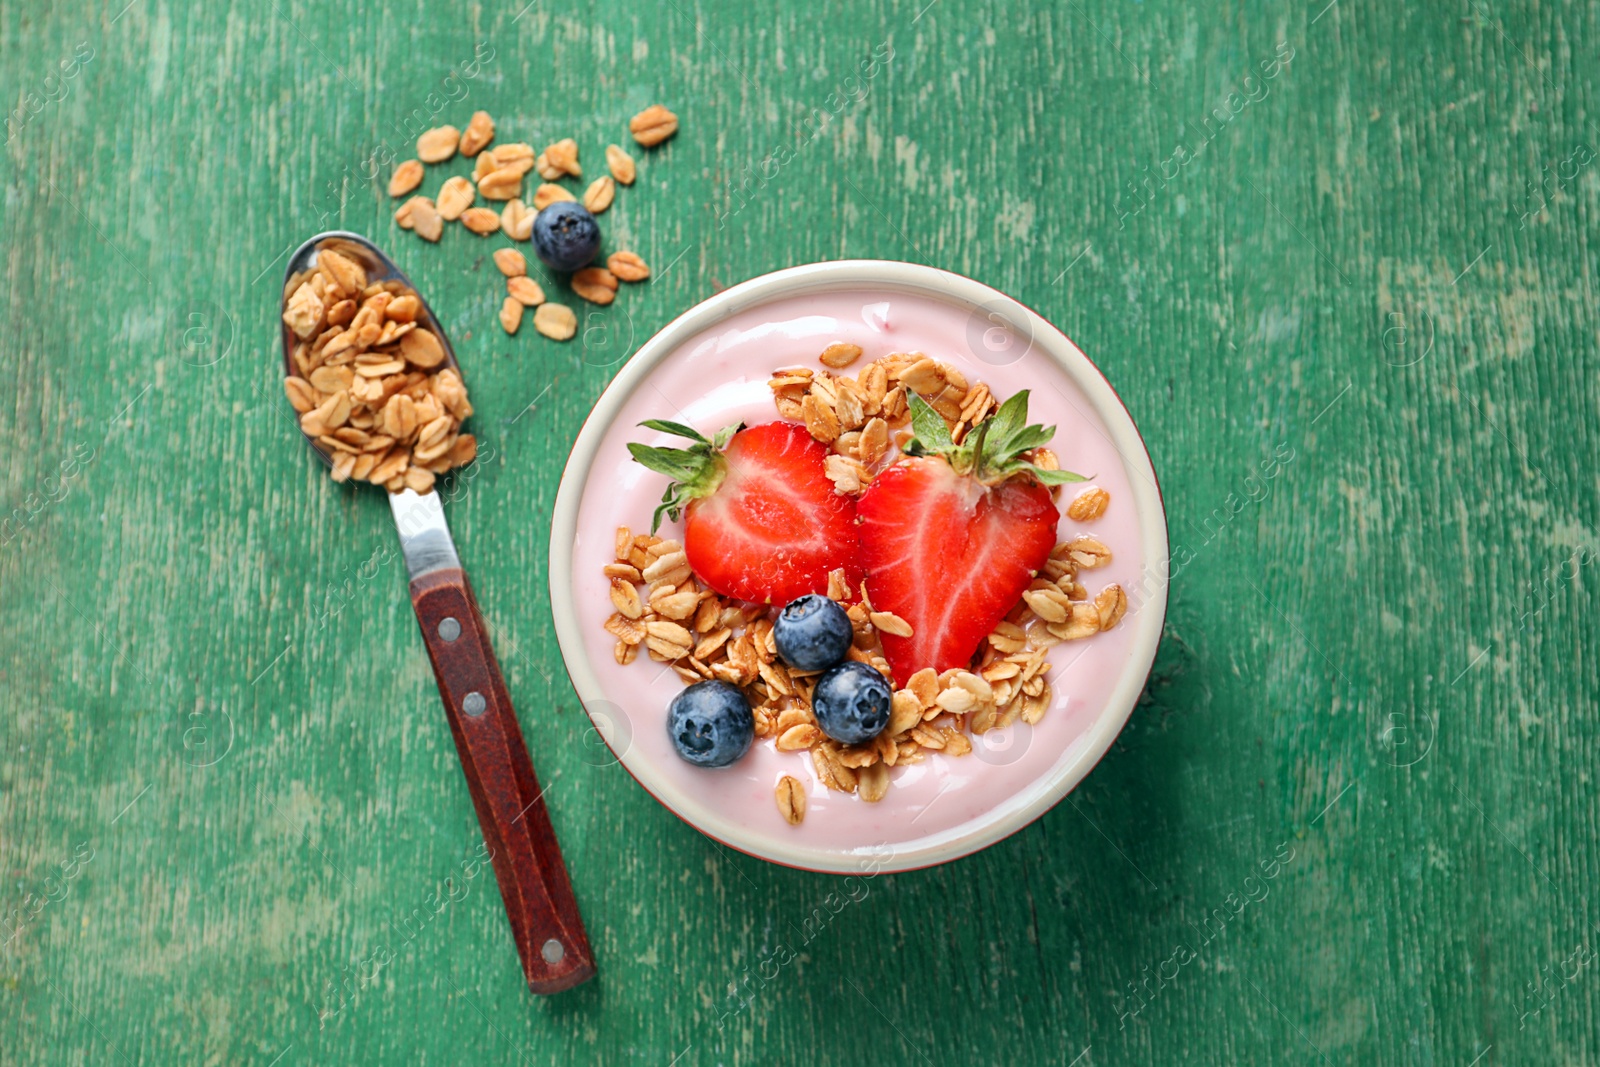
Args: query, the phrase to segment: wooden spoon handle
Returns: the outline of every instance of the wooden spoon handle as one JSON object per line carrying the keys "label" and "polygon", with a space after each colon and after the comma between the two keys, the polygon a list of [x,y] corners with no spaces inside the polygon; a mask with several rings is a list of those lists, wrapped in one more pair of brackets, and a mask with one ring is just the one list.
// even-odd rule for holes
{"label": "wooden spoon handle", "polygon": [[530,990],[539,995],[566,990],[594,976],[596,970],[578,907],[532,764],[481,615],[464,572],[456,567],[426,573],[410,583],[411,594],[485,840],[493,851],[492,862]]}

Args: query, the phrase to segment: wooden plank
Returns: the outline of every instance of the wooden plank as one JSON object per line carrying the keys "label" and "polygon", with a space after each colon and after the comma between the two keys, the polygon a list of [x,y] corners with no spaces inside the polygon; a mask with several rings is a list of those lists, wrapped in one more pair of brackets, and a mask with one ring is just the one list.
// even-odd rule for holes
{"label": "wooden plank", "polygon": [[[0,1045],[5,1063],[605,1062],[1439,1063],[1594,1062],[1600,1049],[1590,894],[1600,858],[1588,761],[1596,691],[1596,582],[1595,11],[1576,3],[1483,5],[1072,3],[1035,10],[991,0],[784,4],[752,16],[734,2],[404,8],[252,1],[191,9],[116,0],[104,9],[0,7],[6,92],[4,358],[15,384],[0,401],[0,592]],[[1141,424],[1162,479],[1179,559],[1166,640],[1146,699],[1111,754],[1068,802],[1010,841],[949,867],[874,879],[840,905],[840,882],[736,857],[684,827],[595,751],[560,664],[544,592],[549,508],[570,441],[623,355],[699,298],[775,267],[841,256],[916,259],[973,275],[1040,309],[1099,362]],[[324,224],[365,231],[391,247],[446,318],[468,372],[488,457],[450,515],[505,666],[591,928],[601,979],[556,1001],[529,1002],[491,882],[464,874],[477,829],[417,633],[382,499],[329,484],[294,438],[273,370],[281,256]],[[395,230],[377,159],[406,149],[432,93],[454,123],[485,107],[511,141],[578,137],[590,170],[640,107],[666,101],[684,124],[604,218],[609,240],[643,253],[658,276],[586,326],[587,348],[501,333],[491,242],[454,230],[435,248]]]}

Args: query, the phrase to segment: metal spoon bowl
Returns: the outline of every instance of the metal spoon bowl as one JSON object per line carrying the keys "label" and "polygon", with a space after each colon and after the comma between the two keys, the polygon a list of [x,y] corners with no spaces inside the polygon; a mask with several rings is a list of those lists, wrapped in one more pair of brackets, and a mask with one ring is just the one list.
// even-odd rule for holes
{"label": "metal spoon bowl", "polygon": [[[318,268],[318,254],[325,249],[336,252],[358,263],[366,272],[369,283],[397,282],[416,294],[421,308],[419,322],[434,334],[444,351],[445,360],[442,365],[453,369],[465,384],[465,380],[450,341],[427,299],[403,271],[375,244],[360,234],[348,231],[327,231],[308,239],[291,254],[285,271],[285,282],[280,301],[280,310],[285,307],[290,296]],[[285,376],[294,376],[300,373],[293,360],[293,351],[299,340],[280,317],[280,333]],[[331,466],[333,461],[326,448],[302,430],[302,436],[323,462]]]}

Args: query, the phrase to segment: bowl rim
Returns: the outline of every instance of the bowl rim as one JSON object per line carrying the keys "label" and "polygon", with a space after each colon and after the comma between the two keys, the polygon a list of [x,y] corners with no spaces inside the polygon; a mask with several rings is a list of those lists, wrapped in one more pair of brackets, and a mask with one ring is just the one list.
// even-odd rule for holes
{"label": "bowl rim", "polygon": [[[862,259],[820,262],[781,269],[752,278],[701,301],[666,324],[629,358],[596,401],[576,438],[561,477],[551,518],[549,548],[549,588],[552,614],[563,662],[585,713],[618,762],[655,799],[693,828],[727,847],[784,866],[821,873],[903,872],[949,862],[989,847],[1031,824],[1065,798],[1101,760],[1127,721],[1148,679],[1163,630],[1168,601],[1169,545],[1163,495],[1147,446],[1124,403],[1099,368],[1062,331],[1029,307],[990,286],[940,268],[898,261]],[[907,293],[998,316],[1072,380],[1089,400],[1130,471],[1147,573],[1156,575],[1155,588],[1133,615],[1138,628],[1126,665],[1072,761],[1060,762],[1028,786],[1028,801],[910,844],[894,846],[886,858],[880,850],[790,846],[766,832],[716,813],[653,771],[630,743],[617,750],[615,724],[588,707],[606,699],[588,654],[601,643],[584,640],[570,587],[579,508],[598,450],[624,404],[663,360],[693,337],[749,307],[785,298],[851,288]]]}

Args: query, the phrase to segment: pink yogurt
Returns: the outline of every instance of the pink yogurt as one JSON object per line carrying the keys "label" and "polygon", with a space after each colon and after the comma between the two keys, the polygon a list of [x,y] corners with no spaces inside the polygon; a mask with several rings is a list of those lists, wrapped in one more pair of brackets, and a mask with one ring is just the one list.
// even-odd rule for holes
{"label": "pink yogurt", "polygon": [[[1128,473],[1100,418],[1077,386],[1041,352],[1029,350],[1027,340],[932,298],[893,292],[864,291],[779,298],[735,314],[683,344],[660,363],[627,401],[602,441],[579,506],[572,589],[581,627],[593,640],[590,657],[608,704],[598,712],[621,721],[633,758],[641,758],[710,807],[770,835],[788,834],[796,846],[854,853],[959,833],[964,824],[1007,803],[1073,756],[1133,655],[1134,611],[1113,630],[1050,649],[1053,705],[1035,727],[1020,723],[973,738],[974,752],[963,757],[928,756],[922,762],[892,769],[889,795],[875,804],[821,786],[808,753],[781,753],[761,738],[741,761],[727,768],[706,771],[678,758],[664,728],[666,707],[685,685],[670,668],[641,656],[626,668],[614,663],[603,624],[612,610],[602,567],[613,559],[616,527],[646,532],[667,480],[630,460],[626,442],[679,443],[637,425],[648,417],[683,421],[706,434],[740,421],[752,424],[779,419],[766,383],[771,371],[789,365],[822,369],[815,356],[830,342],[850,342],[865,350],[857,365],[839,372],[850,376],[871,359],[896,351],[918,351],[958,367],[970,383],[985,382],[999,399],[1030,389],[1029,421],[1057,427],[1051,446],[1064,468],[1086,475],[1112,497],[1108,512],[1097,521],[1079,524],[1065,518],[1066,505],[1083,486],[1063,487],[1058,540],[1088,532],[1112,548],[1112,564],[1080,576],[1091,595],[1113,581],[1134,593],[1145,567]],[[782,775],[792,775],[806,785],[808,809],[802,825],[788,827],[775,807],[774,787]],[[663,522],[659,536],[682,539],[681,523]]]}

